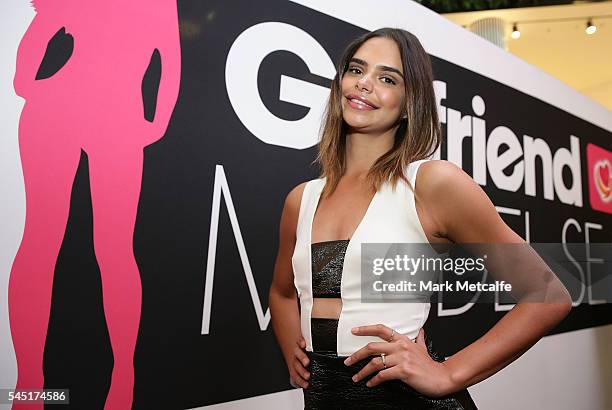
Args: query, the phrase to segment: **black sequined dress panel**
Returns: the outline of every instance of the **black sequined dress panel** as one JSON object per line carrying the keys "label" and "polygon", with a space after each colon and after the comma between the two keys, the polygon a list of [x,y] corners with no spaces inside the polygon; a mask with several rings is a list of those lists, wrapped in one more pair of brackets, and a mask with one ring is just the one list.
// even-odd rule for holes
{"label": "black sequined dress panel", "polygon": [[[307,352],[306,353],[310,361],[308,368],[310,375],[307,388],[303,389],[304,401],[304,408],[310,410],[332,409],[351,410],[371,409],[418,410],[479,410],[466,388],[446,396],[433,398],[423,395],[404,382],[397,380],[390,380],[373,387],[366,386],[367,381],[376,374],[354,383],[351,378],[370,362],[370,357],[349,366],[344,365],[345,357],[341,357],[331,352]],[[437,355],[431,342],[426,338],[427,349],[432,359],[441,362],[445,359]]]}
{"label": "black sequined dress panel", "polygon": [[313,243],[311,248],[312,252],[312,290],[314,298],[341,298],[341,281],[344,257],[349,241],[348,239]]}

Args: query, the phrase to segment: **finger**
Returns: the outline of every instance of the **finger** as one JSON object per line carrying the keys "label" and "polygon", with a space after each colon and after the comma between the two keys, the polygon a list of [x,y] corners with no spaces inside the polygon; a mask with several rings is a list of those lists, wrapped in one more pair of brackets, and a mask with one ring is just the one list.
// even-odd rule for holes
{"label": "finger", "polygon": [[357,382],[361,380],[366,378],[373,373],[389,368],[397,364],[394,358],[394,354],[390,356],[386,356],[384,363],[380,356],[372,358],[368,364],[356,374],[352,377],[353,381]]}
{"label": "finger", "polygon": [[345,365],[349,365],[355,363],[368,357],[382,353],[390,354],[392,351],[396,350],[395,344],[391,344],[386,342],[370,342],[362,348],[357,351],[348,357],[344,361]]}
{"label": "finger", "polygon": [[300,338],[298,342],[299,346],[303,349],[307,348],[306,347],[306,342],[305,340],[301,335]]}
{"label": "finger", "polygon": [[301,362],[304,367],[308,366],[309,362],[309,358],[308,357],[303,350],[298,347],[296,347],[296,349],[294,351],[294,356]]}
{"label": "finger", "polygon": [[310,374],[307,369],[305,369],[300,361],[296,359],[294,362],[294,369],[299,376],[304,380],[308,380],[310,376]]}
{"label": "finger", "polygon": [[421,328],[419,332],[415,341],[415,343],[424,347],[426,347],[425,338],[425,332],[423,328]]}
{"label": "finger", "polygon": [[295,385],[295,387],[306,388],[308,387],[308,382],[301,378],[299,375],[295,374],[291,376],[292,385]]}
{"label": "finger", "polygon": [[352,328],[352,333],[356,335],[363,336],[377,336],[386,341],[390,340],[393,333],[394,337],[395,335],[392,329],[382,324],[378,324],[374,325],[361,326]]}
{"label": "finger", "polygon": [[399,379],[401,375],[398,369],[400,366],[395,366],[384,370],[380,371],[371,379],[366,383],[366,386],[371,387],[377,386],[377,385],[388,380]]}
{"label": "finger", "polygon": [[[297,386],[304,388],[307,386],[308,382],[300,373],[298,370],[298,367],[299,363],[296,359],[289,368],[290,378],[290,380],[294,382]],[[302,370],[304,370],[303,367]]]}

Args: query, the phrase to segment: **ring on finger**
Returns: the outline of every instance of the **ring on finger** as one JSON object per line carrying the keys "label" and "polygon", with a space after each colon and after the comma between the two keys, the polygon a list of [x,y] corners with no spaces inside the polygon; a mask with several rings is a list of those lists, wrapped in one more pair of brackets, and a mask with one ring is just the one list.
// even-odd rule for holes
{"label": "ring on finger", "polygon": [[386,341],[391,342],[392,342],[394,338],[396,332],[393,328],[392,331],[390,338]]}
{"label": "ring on finger", "polygon": [[387,368],[386,361],[386,355],[385,353],[381,353],[380,355],[382,362],[384,370],[385,369]]}

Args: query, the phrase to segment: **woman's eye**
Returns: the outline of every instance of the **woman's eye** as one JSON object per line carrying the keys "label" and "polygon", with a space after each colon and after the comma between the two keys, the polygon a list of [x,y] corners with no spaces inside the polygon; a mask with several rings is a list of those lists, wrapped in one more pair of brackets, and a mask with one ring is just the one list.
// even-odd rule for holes
{"label": "woman's eye", "polygon": [[396,83],[392,78],[388,77],[382,77],[383,82],[388,83],[386,84],[391,84],[395,85]]}
{"label": "woman's eye", "polygon": [[359,68],[355,67],[350,67],[348,71],[355,74],[360,74],[361,72],[361,70]]}

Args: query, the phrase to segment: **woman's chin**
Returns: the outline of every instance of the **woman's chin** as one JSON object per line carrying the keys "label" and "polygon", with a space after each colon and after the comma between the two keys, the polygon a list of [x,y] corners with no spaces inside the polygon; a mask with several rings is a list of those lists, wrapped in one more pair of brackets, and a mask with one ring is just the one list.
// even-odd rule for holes
{"label": "woman's chin", "polygon": [[368,133],[379,134],[391,129],[395,127],[392,125],[380,127],[380,124],[370,122],[362,121],[364,122],[356,121],[349,121],[351,122],[345,120],[346,128],[346,133],[359,133],[366,134]]}
{"label": "woman's chin", "polygon": [[372,121],[367,120],[363,118],[354,118],[353,116],[349,117],[343,119],[346,124],[348,131],[365,131],[373,125]]}
{"label": "woman's chin", "polygon": [[356,124],[351,124],[347,123],[347,127],[346,129],[347,133],[366,133],[370,132],[370,128],[366,125]]}

